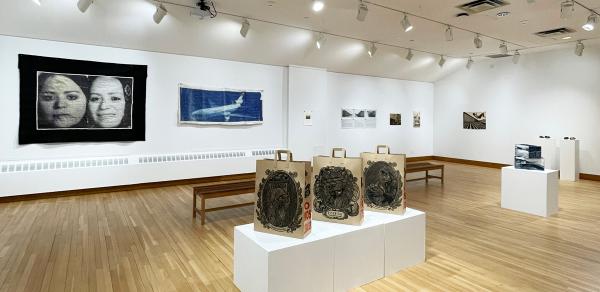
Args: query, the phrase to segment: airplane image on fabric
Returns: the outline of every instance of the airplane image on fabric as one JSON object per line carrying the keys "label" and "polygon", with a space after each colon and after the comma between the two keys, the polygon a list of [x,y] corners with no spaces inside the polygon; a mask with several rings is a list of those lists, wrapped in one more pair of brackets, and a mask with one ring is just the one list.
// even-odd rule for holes
{"label": "airplane image on fabric", "polygon": [[262,110],[262,91],[220,90],[213,90],[197,89],[180,85],[180,94],[179,123],[207,124],[227,124],[231,125],[240,124],[257,124],[262,123],[263,119]]}

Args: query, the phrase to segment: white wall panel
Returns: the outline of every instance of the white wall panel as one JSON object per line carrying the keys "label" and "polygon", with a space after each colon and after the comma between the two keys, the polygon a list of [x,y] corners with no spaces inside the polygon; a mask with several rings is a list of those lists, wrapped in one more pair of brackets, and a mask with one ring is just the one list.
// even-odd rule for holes
{"label": "white wall panel", "polygon": [[[435,128],[434,151],[436,155],[509,164],[513,164],[514,144],[521,143],[536,143],[538,135],[547,135],[557,139],[574,136],[581,140],[580,157],[581,171],[585,173],[600,174],[600,137],[598,127],[600,122],[600,51],[597,46],[588,46],[582,57],[575,56],[572,49],[567,49],[523,55],[517,65],[513,64],[510,58],[494,61],[487,61],[474,64],[470,71],[465,69],[435,83]],[[462,111],[487,111],[487,130],[462,130],[462,115]]]}

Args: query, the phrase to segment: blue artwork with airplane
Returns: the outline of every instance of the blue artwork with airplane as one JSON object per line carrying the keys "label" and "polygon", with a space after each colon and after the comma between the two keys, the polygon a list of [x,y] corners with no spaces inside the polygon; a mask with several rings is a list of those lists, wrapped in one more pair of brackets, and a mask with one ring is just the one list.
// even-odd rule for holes
{"label": "blue artwork with airplane", "polygon": [[180,86],[180,102],[179,115],[180,123],[211,124],[257,124],[262,123],[263,119],[262,102],[262,91],[222,90],[211,90],[191,88],[184,86]]}

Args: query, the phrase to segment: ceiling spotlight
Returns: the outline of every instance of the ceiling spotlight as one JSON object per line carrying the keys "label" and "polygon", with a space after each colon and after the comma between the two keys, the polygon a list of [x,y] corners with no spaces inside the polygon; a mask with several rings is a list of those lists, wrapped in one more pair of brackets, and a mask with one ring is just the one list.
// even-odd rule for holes
{"label": "ceiling spotlight", "polygon": [[442,55],[440,55],[440,59],[438,63],[438,64],[440,68],[443,67],[446,62],[446,60],[444,56]]}
{"label": "ceiling spotlight", "polygon": [[467,62],[466,67],[469,71],[470,70],[474,62],[472,58],[470,57],[469,57]]}
{"label": "ceiling spotlight", "polygon": [[361,21],[365,21],[368,12],[368,8],[366,4],[361,0],[359,4],[357,16],[357,20],[363,22]]}
{"label": "ceiling spotlight", "polygon": [[240,35],[245,38],[246,37],[248,33],[250,28],[250,24],[248,20],[249,19],[244,19],[242,23],[242,25],[240,31]]}
{"label": "ceiling spotlight", "polygon": [[78,0],[77,7],[78,5],[79,10],[83,13],[87,12],[86,11],[93,2],[95,0]]}
{"label": "ceiling spotlight", "polygon": [[320,32],[315,43],[317,49],[321,49],[324,45],[326,41],[326,38],[324,34]]}
{"label": "ceiling spotlight", "polygon": [[377,50],[377,48],[375,44],[376,43],[371,43],[371,44],[367,52],[369,56],[370,57],[372,58],[375,54]]}
{"label": "ceiling spotlight", "polygon": [[162,3],[161,3],[156,7],[156,11],[153,16],[153,19],[156,24],[159,24],[163,19],[166,16],[167,12],[166,8],[164,7]]}
{"label": "ceiling spotlight", "polygon": [[508,48],[506,42],[503,41],[500,45],[499,48],[501,53],[506,55],[507,53],[508,55]]}
{"label": "ceiling spotlight", "polygon": [[594,30],[595,26],[598,21],[598,15],[592,12],[592,13],[588,18],[586,24],[583,25],[582,28],[587,31],[591,31]]}
{"label": "ceiling spotlight", "polygon": [[408,32],[412,30],[413,28],[413,27],[409,20],[407,15],[405,13],[402,21],[402,25],[405,32]]}
{"label": "ceiling spotlight", "polygon": [[576,45],[575,52],[576,55],[578,56],[582,56],[584,49],[585,48],[584,45],[581,40],[579,40]]}
{"label": "ceiling spotlight", "polygon": [[313,0],[312,7],[313,11],[318,12],[320,12],[324,7],[325,6],[324,1],[320,0]]}
{"label": "ceiling spotlight", "polygon": [[412,53],[412,49],[409,49],[407,54],[405,58],[406,60],[411,61],[414,56],[413,51]]}
{"label": "ceiling spotlight", "polygon": [[42,2],[41,4],[42,0],[32,0],[32,2],[33,2],[39,6],[41,6]]}
{"label": "ceiling spotlight", "polygon": [[453,39],[453,35],[452,28],[451,26],[447,26],[445,33],[445,37],[446,41],[452,41]]}
{"label": "ceiling spotlight", "polygon": [[573,1],[569,0],[568,0],[561,3],[560,17],[564,19],[570,18],[573,15],[574,11],[575,4]]}
{"label": "ceiling spotlight", "polygon": [[517,64],[518,63],[520,58],[520,54],[518,50],[516,51],[515,52],[512,59],[513,64]]}
{"label": "ceiling spotlight", "polygon": [[474,37],[474,42],[475,48],[479,49],[482,48],[483,44],[482,40],[481,39],[479,34],[476,34],[475,39]]}

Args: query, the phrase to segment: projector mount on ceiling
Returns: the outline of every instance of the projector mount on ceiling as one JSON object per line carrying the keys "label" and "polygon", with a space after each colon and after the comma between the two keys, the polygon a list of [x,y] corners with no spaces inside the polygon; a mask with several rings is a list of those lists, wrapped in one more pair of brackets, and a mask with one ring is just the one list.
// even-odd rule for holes
{"label": "projector mount on ceiling", "polygon": [[201,0],[196,3],[197,8],[193,9],[191,13],[191,15],[200,17],[200,19],[203,19],[207,17],[213,18],[216,17],[218,13],[214,5],[214,1],[212,0]]}

